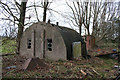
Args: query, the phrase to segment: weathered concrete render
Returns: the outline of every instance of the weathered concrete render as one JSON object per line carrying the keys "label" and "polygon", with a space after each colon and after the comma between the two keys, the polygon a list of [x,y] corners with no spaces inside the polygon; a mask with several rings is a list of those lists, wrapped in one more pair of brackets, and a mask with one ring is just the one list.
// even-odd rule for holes
{"label": "weathered concrete render", "polygon": [[[41,22],[37,22],[39,23],[36,23],[32,25],[24,31],[21,41],[20,50],[20,55],[29,58],[39,57],[40,59],[47,58],[53,60],[67,60],[68,58],[72,58],[73,54],[72,56],[72,42],[82,41],[81,37],[79,36],[77,32],[71,29],[67,28],[62,28],[62,27],[50,24]],[[48,39],[52,40],[52,51],[49,51],[48,48],[48,41],[47,41]],[[28,40],[32,41],[31,42],[31,47],[32,48],[28,49]],[[70,56],[72,57],[67,57]]]}

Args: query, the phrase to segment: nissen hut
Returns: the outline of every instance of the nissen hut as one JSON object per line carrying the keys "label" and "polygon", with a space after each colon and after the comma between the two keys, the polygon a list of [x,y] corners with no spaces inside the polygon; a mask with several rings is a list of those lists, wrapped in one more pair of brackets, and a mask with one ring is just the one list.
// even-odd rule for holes
{"label": "nissen hut", "polygon": [[[73,45],[72,47],[73,42],[81,42],[81,44],[84,44],[84,42],[82,38],[75,30],[68,28],[52,24],[40,22],[39,22],[37,23],[36,23],[31,26],[24,31],[21,41],[20,50],[20,55],[23,56],[27,57],[28,58],[39,57],[41,59],[46,58],[52,60],[63,60],[72,59],[73,57]],[[81,52],[82,54],[84,49],[80,49],[83,51]]]}

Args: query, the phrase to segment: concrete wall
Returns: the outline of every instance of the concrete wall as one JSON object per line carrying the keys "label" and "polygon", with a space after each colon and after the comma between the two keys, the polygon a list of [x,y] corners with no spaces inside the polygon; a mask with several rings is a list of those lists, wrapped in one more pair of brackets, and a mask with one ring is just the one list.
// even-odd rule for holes
{"label": "concrete wall", "polygon": [[[64,41],[59,31],[56,29],[58,27],[49,27],[49,26],[45,29],[46,31],[46,36],[45,34],[46,38],[45,37],[46,41],[45,40],[46,44],[45,42],[46,47],[45,54],[46,58],[53,60],[57,60],[61,59],[62,60],[66,60],[67,58],[67,54],[66,47],[64,43]],[[47,39],[52,39],[52,51],[49,51],[47,48]]]}
{"label": "concrete wall", "polygon": [[34,44],[35,48],[35,57],[40,57],[38,58],[43,59],[43,37],[44,25],[39,24],[38,23],[36,28],[34,28],[35,32],[35,46]]}
{"label": "concrete wall", "polygon": [[[27,29],[24,33],[22,37],[20,49],[20,54],[21,56],[30,57],[28,58],[34,57],[34,53],[35,53],[35,57],[39,57],[41,60],[43,57],[43,28],[44,30],[43,26],[45,25],[41,25],[39,22],[38,24],[34,24]],[[31,46],[31,49],[28,49],[27,46],[27,39],[31,39],[31,44],[32,42]],[[40,25],[42,26],[39,26]]]}
{"label": "concrete wall", "polygon": [[[21,41],[20,50],[20,55],[22,56],[29,57],[33,57],[34,49],[34,31],[35,30],[27,29],[23,34]],[[31,43],[31,45],[31,49],[28,49],[27,46],[27,39],[31,39],[31,42],[32,44],[33,43],[32,45]],[[34,28],[36,25],[33,25]]]}
{"label": "concrete wall", "polygon": [[[45,58],[47,58],[53,60],[57,60],[61,59],[62,60],[66,60],[67,58],[66,49],[63,38],[62,37],[60,33],[58,32],[60,31],[57,31],[56,27],[54,27],[49,24],[39,22],[39,23],[34,24],[25,31],[22,38],[21,42],[20,51],[20,55],[23,56],[27,57],[29,58],[34,57],[34,53],[35,53],[35,57],[40,57],[38,58],[43,59],[43,52],[44,48],[43,50],[44,40],[43,42],[44,38],[44,29],[45,31]],[[52,51],[49,51],[47,48],[47,39],[52,39]],[[31,49],[28,49],[27,46],[27,39],[31,39]],[[35,45],[34,43],[35,41]]]}

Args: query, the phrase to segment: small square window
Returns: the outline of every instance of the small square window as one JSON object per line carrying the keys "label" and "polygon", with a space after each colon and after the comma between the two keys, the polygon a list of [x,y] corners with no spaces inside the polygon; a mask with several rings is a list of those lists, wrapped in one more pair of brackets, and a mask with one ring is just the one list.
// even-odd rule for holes
{"label": "small square window", "polygon": [[27,48],[30,49],[31,49],[31,39],[28,39],[27,42]]}
{"label": "small square window", "polygon": [[47,39],[47,47],[49,51],[52,51],[52,39]]}

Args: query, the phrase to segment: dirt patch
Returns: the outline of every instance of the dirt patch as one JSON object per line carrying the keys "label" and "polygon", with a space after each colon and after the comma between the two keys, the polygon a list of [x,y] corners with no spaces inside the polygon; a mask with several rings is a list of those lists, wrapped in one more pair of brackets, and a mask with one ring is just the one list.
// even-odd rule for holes
{"label": "dirt patch", "polygon": [[32,70],[30,71],[42,68],[43,69],[49,69],[49,68],[45,61],[41,59],[37,58],[30,58],[26,60],[22,67],[24,70]]}

